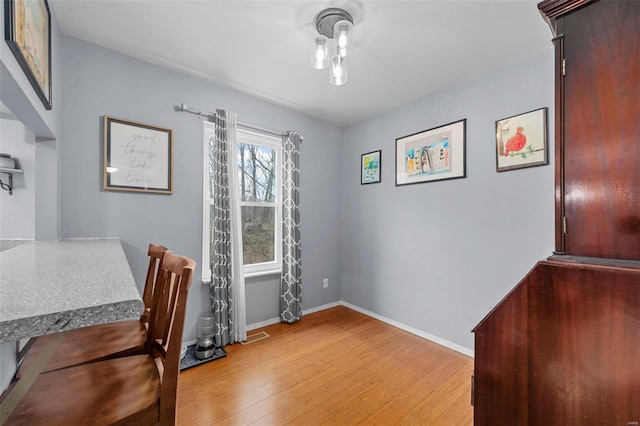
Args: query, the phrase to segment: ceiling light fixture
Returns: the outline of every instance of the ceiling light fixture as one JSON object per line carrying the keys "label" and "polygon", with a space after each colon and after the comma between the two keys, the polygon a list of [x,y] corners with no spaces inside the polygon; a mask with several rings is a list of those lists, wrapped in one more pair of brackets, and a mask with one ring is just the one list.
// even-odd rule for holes
{"label": "ceiling light fixture", "polygon": [[348,72],[346,59],[351,50],[350,34],[353,28],[353,19],[351,15],[343,9],[337,8],[328,8],[318,13],[315,18],[315,24],[318,34],[315,39],[315,49],[311,64],[314,69],[324,69],[329,68],[330,72],[330,84],[337,86],[341,86],[347,83],[348,79]]}

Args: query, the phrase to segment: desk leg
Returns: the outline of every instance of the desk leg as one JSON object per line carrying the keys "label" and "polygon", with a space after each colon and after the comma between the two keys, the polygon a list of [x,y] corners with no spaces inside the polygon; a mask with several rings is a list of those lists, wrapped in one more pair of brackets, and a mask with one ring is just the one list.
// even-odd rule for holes
{"label": "desk leg", "polygon": [[0,425],[4,424],[22,398],[33,384],[59,345],[60,345],[66,336],[62,333],[55,333],[46,344],[41,352],[36,355],[33,365],[23,373],[20,379],[15,384],[0,406]]}
{"label": "desk leg", "polygon": [[16,341],[16,358],[17,356],[16,363],[18,369],[20,365],[26,354],[37,340],[39,338],[37,337],[31,337],[24,346],[25,347],[20,348],[20,341]]}

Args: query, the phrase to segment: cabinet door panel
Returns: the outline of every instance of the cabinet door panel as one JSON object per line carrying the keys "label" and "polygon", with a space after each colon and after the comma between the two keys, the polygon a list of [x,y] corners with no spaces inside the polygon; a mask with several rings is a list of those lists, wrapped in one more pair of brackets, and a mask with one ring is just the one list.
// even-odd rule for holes
{"label": "cabinet door panel", "polygon": [[635,425],[640,419],[640,365],[637,351],[640,340],[640,281],[640,271],[625,270],[621,268],[604,268],[592,265],[576,266],[554,265],[528,288],[528,363],[529,373],[528,425]]}
{"label": "cabinet door panel", "polygon": [[563,17],[564,47],[566,62],[566,75],[564,79],[564,205],[567,227],[565,238],[565,253],[571,255],[621,259],[640,260],[640,36],[640,1],[601,1]]}

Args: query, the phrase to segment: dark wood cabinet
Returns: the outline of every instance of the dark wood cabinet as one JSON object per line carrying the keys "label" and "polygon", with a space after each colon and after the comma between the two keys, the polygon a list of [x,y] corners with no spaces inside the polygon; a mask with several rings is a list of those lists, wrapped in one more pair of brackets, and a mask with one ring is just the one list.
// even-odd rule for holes
{"label": "dark wood cabinet", "polygon": [[[555,0],[541,3],[539,9],[548,16],[552,29],[556,35],[556,151],[557,225],[556,252],[568,255],[630,260],[640,260],[640,1],[559,1]],[[556,15],[559,2],[565,6],[564,14]]]}
{"label": "dark wood cabinet", "polygon": [[637,425],[640,419],[640,270],[622,265],[585,263],[551,259],[540,262],[499,305],[475,329],[475,371],[474,420],[476,425]]}
{"label": "dark wood cabinet", "polygon": [[474,422],[478,425],[640,425],[640,0],[544,0],[538,7],[551,26],[556,55],[555,143],[556,163],[556,250],[553,256],[538,263],[475,329]]}

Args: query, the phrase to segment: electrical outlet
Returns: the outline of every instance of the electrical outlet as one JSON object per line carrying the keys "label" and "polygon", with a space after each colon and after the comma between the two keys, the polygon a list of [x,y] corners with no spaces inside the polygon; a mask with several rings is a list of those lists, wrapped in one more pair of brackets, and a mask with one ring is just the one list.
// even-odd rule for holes
{"label": "electrical outlet", "polygon": [[328,280],[326,277],[323,281],[323,288],[328,288],[329,282],[328,284]]}

